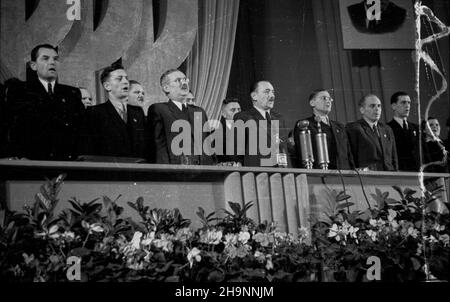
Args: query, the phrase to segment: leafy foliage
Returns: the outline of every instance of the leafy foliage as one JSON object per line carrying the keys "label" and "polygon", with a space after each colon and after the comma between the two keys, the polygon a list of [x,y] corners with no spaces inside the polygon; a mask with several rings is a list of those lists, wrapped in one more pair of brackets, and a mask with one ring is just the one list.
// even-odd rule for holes
{"label": "leafy foliage", "polygon": [[173,210],[152,208],[144,203],[144,198],[140,197],[134,202],[127,203],[140,217],[139,221],[123,217],[124,209],[117,202],[120,196],[113,200],[105,196],[85,203],[75,198],[68,200],[70,207],[55,216],[55,210],[59,201],[57,197],[64,179],[64,175],[52,180],[48,180],[41,188],[32,206],[26,206],[23,213],[0,212],[0,281],[67,281],[66,272],[68,268],[67,259],[71,256],[81,257],[81,281],[162,281],[177,282],[200,281],[214,282],[233,281],[268,281],[272,282],[315,281],[366,281],[367,261],[368,256],[378,256],[382,261],[382,281],[423,280],[431,275],[424,274],[427,270],[438,279],[449,280],[449,217],[432,211],[431,206],[436,199],[432,191],[423,198],[414,196],[415,191],[393,187],[401,197],[397,200],[378,190],[372,196],[378,204],[364,211],[349,211],[353,203],[348,201],[350,197],[342,192],[335,194],[335,202],[331,203],[326,214],[327,219],[316,223],[310,231],[300,227],[296,236],[278,231],[275,222],[255,223],[247,214],[253,203],[240,204],[232,202],[220,213],[206,213],[204,209],[198,208],[197,214],[202,227],[195,231],[189,227],[190,221],[184,218],[178,209]]}

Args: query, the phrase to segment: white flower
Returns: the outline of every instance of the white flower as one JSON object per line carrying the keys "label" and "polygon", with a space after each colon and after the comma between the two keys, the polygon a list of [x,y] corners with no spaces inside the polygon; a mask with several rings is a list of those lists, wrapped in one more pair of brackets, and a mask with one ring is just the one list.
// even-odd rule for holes
{"label": "white flower", "polygon": [[200,242],[208,244],[212,244],[215,245],[219,244],[222,238],[222,231],[208,230],[207,229],[206,233],[202,231],[200,234]]}
{"label": "white flower", "polygon": [[433,228],[435,228],[433,229],[439,232],[445,230],[445,225],[443,225],[435,224]]}
{"label": "white flower", "polygon": [[388,209],[388,217],[387,217],[389,222],[393,221],[397,215],[397,212],[391,209]]}
{"label": "white flower", "polygon": [[266,267],[267,270],[270,270],[274,268],[271,255],[267,255],[266,258],[267,258]]}
{"label": "white flower", "polygon": [[141,241],[140,244],[144,246],[150,246],[153,241],[155,238],[155,232],[149,232],[151,233],[147,233]]}
{"label": "white flower", "polygon": [[[329,231],[328,237],[333,237],[338,236],[339,229],[337,225],[335,224],[333,224]],[[338,239],[337,239],[338,241],[340,240]]]}
{"label": "white flower", "polygon": [[301,241],[302,241],[308,238],[309,236],[309,232],[307,228],[306,227],[303,227],[299,228],[298,232],[298,236],[300,240]]}
{"label": "white flower", "polygon": [[269,246],[270,242],[269,235],[266,233],[261,233],[259,232],[253,236],[253,239],[257,242],[261,244],[261,246],[265,247]]}
{"label": "white flower", "polygon": [[377,233],[375,231],[371,230],[366,230],[367,235],[375,242],[377,239]]}
{"label": "white flower", "polygon": [[254,255],[254,256],[259,262],[263,262],[265,259],[265,254],[259,251],[256,251]]}
{"label": "white flower", "polygon": [[191,250],[189,250],[187,257],[188,260],[190,264],[191,269],[192,268],[194,261],[199,262],[201,261],[201,251],[195,247]]}
{"label": "white flower", "polygon": [[226,246],[233,246],[237,244],[237,235],[233,234],[229,234],[225,235],[225,242]]}
{"label": "white flower", "polygon": [[408,230],[408,235],[414,238],[417,238],[419,233],[419,231],[413,227],[409,227]]}
{"label": "white flower", "polygon": [[241,231],[238,236],[238,240],[243,244],[246,244],[247,242],[250,238],[250,233],[246,231]]}
{"label": "white flower", "polygon": [[162,248],[164,250],[162,251],[171,252],[173,249],[172,236],[166,236],[164,233],[161,237],[161,239],[156,239],[153,241],[155,246],[158,248]]}
{"label": "white flower", "polygon": [[132,240],[131,241],[131,246],[135,249],[139,249],[140,247],[141,238],[143,234],[141,232],[137,231],[136,231],[133,236]]}
{"label": "white flower", "polygon": [[193,234],[191,229],[186,227],[178,230],[175,236],[175,240],[176,240],[180,241],[184,243],[188,240],[192,238]]}

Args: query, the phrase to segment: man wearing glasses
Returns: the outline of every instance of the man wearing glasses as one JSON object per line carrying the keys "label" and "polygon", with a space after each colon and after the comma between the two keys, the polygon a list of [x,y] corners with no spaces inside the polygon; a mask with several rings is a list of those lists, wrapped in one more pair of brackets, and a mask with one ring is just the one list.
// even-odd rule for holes
{"label": "man wearing glasses", "polygon": [[[354,168],[353,158],[344,125],[336,121],[330,120],[328,116],[332,108],[333,100],[327,90],[323,89],[317,89],[310,94],[309,102],[313,112],[313,115],[306,120],[309,121],[309,129],[311,132],[311,140],[315,159],[314,168],[320,168],[317,159],[316,135],[319,131],[319,129],[326,134],[328,153],[330,162],[328,166],[329,169],[349,170]],[[297,121],[294,128],[294,139],[296,147],[297,163],[299,163],[302,157],[301,154],[299,137],[300,129]]]}
{"label": "man wearing glasses", "polygon": [[[201,108],[197,106],[187,104],[187,97],[189,93],[189,80],[184,73],[176,69],[171,69],[163,73],[160,79],[161,88],[168,98],[168,102],[152,104],[148,111],[148,121],[150,140],[150,162],[161,164],[189,164],[194,165],[207,164],[211,164],[211,157],[204,154],[202,146],[205,136],[203,132],[203,125],[208,119],[205,111]],[[185,137],[185,131],[187,131],[183,125],[189,125],[189,130],[187,139],[180,139]],[[195,134],[198,136],[200,132],[201,141],[196,140]]]}

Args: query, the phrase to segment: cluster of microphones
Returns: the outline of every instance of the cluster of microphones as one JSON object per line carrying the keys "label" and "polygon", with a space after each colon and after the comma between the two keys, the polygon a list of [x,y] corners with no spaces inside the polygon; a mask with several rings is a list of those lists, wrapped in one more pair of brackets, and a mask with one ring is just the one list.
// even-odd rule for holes
{"label": "cluster of microphones", "polygon": [[[301,154],[302,158],[302,163],[304,167],[308,169],[312,169],[315,160],[314,155],[312,144],[311,135],[309,128],[309,121],[303,120],[298,122],[297,126],[299,127],[300,131],[299,137]],[[319,116],[315,116],[315,120],[317,123],[318,131],[315,135],[316,148],[317,152],[317,159],[319,167],[324,170],[328,170],[329,159],[326,133],[322,132],[320,122],[321,120]]]}

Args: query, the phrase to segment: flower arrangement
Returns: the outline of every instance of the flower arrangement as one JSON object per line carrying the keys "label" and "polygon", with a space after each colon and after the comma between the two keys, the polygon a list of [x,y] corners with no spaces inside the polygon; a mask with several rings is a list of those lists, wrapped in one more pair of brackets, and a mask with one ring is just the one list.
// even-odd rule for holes
{"label": "flower arrangement", "polygon": [[413,198],[413,191],[397,189],[401,197],[400,201],[389,198],[387,193],[378,192],[374,197],[379,205],[362,212],[349,212],[348,195],[338,194],[332,213],[328,213],[328,219],[316,222],[311,231],[301,228],[296,236],[278,231],[275,223],[266,222],[257,224],[245,215],[252,203],[241,205],[231,202],[223,218],[218,218],[216,213],[207,213],[200,207],[196,213],[203,227],[196,230],[190,229],[190,221],[183,218],[179,210],[153,209],[144,203],[143,197],[127,204],[139,214],[140,222],[123,217],[123,208],[107,197],[84,203],[76,199],[69,200],[71,207],[58,215],[54,213],[58,200],[57,196],[66,176],[62,175],[46,182],[38,193],[32,206],[26,206],[23,213],[2,212],[0,216],[0,280],[33,281],[68,281],[74,257],[80,260],[79,281],[167,281],[171,282],[202,281],[212,282],[245,281],[257,282],[262,281],[367,281],[367,260],[371,255],[381,259],[381,281],[423,280],[432,275],[440,279],[448,280],[449,240],[449,216],[427,211],[426,203],[434,198],[431,193],[425,198]]}

